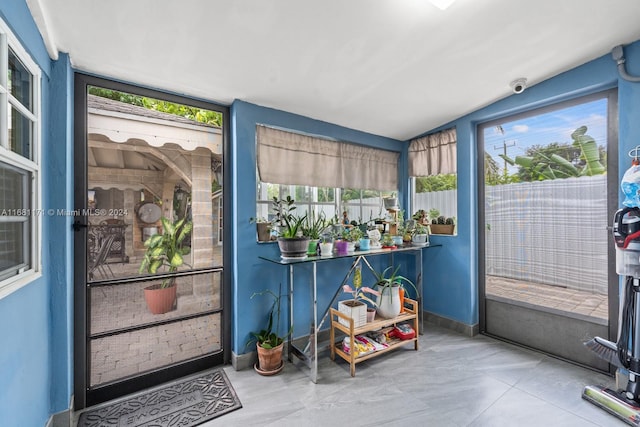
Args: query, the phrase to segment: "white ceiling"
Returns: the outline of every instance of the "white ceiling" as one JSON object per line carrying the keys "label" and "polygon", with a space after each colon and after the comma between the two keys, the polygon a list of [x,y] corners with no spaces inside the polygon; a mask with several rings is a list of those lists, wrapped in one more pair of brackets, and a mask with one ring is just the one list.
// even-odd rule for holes
{"label": "white ceiling", "polygon": [[104,1],[68,0],[27,0],[51,55],[67,51],[75,68],[87,72],[228,104],[239,99],[380,135],[406,140],[512,94],[508,83],[517,78],[526,76],[530,86],[610,52],[613,47],[640,39],[640,0],[458,0],[444,12],[425,0],[334,0],[314,1],[292,0],[126,0]]}

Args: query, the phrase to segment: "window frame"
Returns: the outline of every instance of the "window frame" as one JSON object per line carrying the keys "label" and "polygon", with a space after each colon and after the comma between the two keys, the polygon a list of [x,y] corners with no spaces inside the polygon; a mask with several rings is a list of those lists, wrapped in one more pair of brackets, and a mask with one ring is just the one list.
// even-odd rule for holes
{"label": "window frame", "polygon": [[[329,187],[316,187],[304,185],[266,183],[261,181],[257,181],[256,190],[256,218],[263,218],[268,220],[268,216],[263,215],[264,211],[271,212],[272,199],[260,199],[260,186],[264,187],[266,192],[267,185],[279,185],[278,198],[281,199],[286,196],[287,192],[295,191],[295,187],[301,187],[306,189],[308,194],[317,196],[319,188],[331,188]],[[333,188],[334,192],[334,200],[331,202],[322,202],[309,200],[299,201],[294,198],[298,213],[309,212],[319,213],[321,207],[326,206],[331,206],[334,210],[337,216],[339,222],[342,218],[342,212],[345,203],[342,199],[343,188]],[[359,200],[349,200],[350,207],[357,207],[361,213],[364,207],[372,207],[372,204],[363,203],[362,192],[367,191],[374,191],[378,193],[381,200],[395,192],[383,190],[372,190],[358,189],[361,191]],[[384,207],[380,204],[381,212],[385,213]],[[369,222],[369,219],[362,218],[363,223]],[[327,217],[326,220],[330,220],[334,217]],[[358,218],[349,218],[355,220]]]}
{"label": "window frame", "polygon": [[[27,190],[29,197],[24,200],[25,208],[23,212],[29,219],[19,218],[19,222],[29,222],[28,232],[30,237],[26,251],[29,257],[26,267],[18,268],[16,274],[0,280],[0,299],[28,284],[42,276],[41,253],[42,244],[41,237],[42,230],[41,169],[41,69],[27,52],[2,18],[0,18],[0,161],[25,173],[31,181]],[[32,77],[31,97],[32,107],[32,112],[10,93],[8,84],[9,48],[22,64]],[[12,151],[10,146],[8,112],[12,108],[32,122],[30,159]],[[14,222],[10,216],[5,216],[5,222]]]}

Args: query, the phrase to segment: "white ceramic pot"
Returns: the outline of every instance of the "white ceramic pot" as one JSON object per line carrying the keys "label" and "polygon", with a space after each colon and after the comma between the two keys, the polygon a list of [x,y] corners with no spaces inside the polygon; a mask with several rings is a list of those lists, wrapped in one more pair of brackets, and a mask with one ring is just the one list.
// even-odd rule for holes
{"label": "white ceramic pot", "polygon": [[320,250],[321,256],[330,256],[332,255],[333,247],[333,243],[320,243]]}
{"label": "white ceramic pot", "polygon": [[428,238],[428,234],[417,234],[412,236],[412,243],[419,245],[425,245],[429,242]]}
{"label": "white ceramic pot", "polygon": [[347,247],[347,252],[349,253],[353,253],[355,250],[355,242],[348,242]]}
{"label": "white ceramic pot", "polygon": [[401,309],[401,305],[399,293],[400,286],[394,286],[390,288],[386,286],[383,291],[381,287],[377,287],[377,290],[382,294],[376,298],[377,307],[377,312],[381,317],[389,319],[397,317],[400,313]]}

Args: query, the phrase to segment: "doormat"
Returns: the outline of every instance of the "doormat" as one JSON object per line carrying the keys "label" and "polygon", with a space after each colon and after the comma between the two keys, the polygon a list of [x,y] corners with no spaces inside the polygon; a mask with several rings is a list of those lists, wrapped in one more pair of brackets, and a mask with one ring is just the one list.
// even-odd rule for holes
{"label": "doormat", "polygon": [[131,398],[88,411],[81,414],[78,423],[78,427],[106,427],[110,426],[125,427],[152,427],[179,426],[188,427],[195,426],[242,407],[241,403],[238,398],[225,373],[221,368],[189,379],[179,381],[155,390],[136,395]]}

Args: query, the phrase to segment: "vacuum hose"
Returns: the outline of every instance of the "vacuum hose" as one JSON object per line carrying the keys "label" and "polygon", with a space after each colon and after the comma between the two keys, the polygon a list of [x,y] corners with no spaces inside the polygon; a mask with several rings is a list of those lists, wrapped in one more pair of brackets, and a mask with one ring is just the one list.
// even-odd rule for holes
{"label": "vacuum hose", "polygon": [[636,306],[635,301],[635,297],[633,287],[633,276],[627,276],[625,284],[624,306],[622,315],[620,333],[617,344],[619,360],[624,367],[628,369],[630,368],[632,359],[629,349],[633,347],[633,330],[635,323],[635,310]]}

